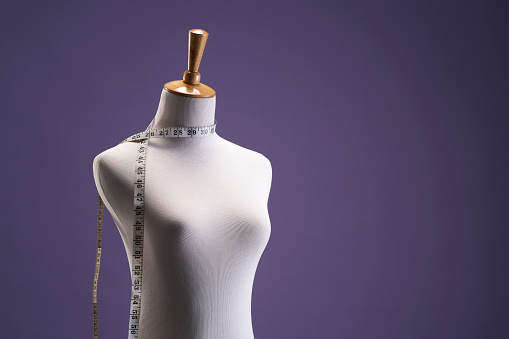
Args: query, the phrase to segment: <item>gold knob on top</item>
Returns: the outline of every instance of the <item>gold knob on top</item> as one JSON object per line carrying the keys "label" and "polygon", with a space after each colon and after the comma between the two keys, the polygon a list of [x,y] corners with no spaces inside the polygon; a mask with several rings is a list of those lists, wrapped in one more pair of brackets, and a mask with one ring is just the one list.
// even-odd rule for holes
{"label": "gold knob on top", "polygon": [[200,82],[201,76],[198,71],[208,37],[209,34],[205,31],[201,29],[194,29],[189,30],[188,39],[188,70],[184,71],[183,80],[173,81],[165,84],[164,88],[168,91],[175,94],[185,96],[199,98],[207,98],[214,97],[216,94],[214,90],[208,86]]}
{"label": "gold knob on top", "polygon": [[200,82],[200,74],[198,71],[208,36],[208,34],[206,31],[199,29],[193,29],[189,31],[188,54],[188,70],[184,71],[183,81],[188,84],[195,85]]}

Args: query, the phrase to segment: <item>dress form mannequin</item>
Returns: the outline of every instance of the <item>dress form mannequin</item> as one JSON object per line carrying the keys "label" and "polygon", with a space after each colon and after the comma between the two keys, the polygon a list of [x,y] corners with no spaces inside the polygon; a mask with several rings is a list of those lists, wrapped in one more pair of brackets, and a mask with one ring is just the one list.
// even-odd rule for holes
{"label": "dress form mannequin", "polygon": [[[251,320],[251,294],[256,268],[268,241],[271,227],[267,207],[272,177],[271,163],[263,155],[234,144],[220,137],[217,132],[211,135],[199,138],[167,138],[151,139],[147,150],[143,287],[139,339],[245,339],[254,338]],[[101,153],[94,160],[93,169],[95,182],[100,195],[117,226],[123,240],[130,266],[132,262],[133,183],[136,152],[138,148],[137,143],[122,143]],[[174,81],[164,85],[153,128],[176,126],[204,126],[213,124],[215,116],[215,93],[210,87],[199,83],[200,76],[197,71],[205,43],[202,38],[201,52],[193,49],[193,42],[190,43],[190,65],[184,76],[184,81]],[[190,30],[190,38],[195,35],[207,36],[206,31]],[[126,320],[129,312],[125,308]]]}

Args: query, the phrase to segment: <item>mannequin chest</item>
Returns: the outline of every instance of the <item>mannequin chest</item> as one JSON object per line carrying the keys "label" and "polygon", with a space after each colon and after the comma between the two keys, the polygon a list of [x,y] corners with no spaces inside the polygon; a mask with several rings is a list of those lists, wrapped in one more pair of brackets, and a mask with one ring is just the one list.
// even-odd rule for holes
{"label": "mannequin chest", "polygon": [[[271,180],[271,170],[269,161],[260,154],[246,149],[220,138],[199,146],[195,144],[182,147],[183,145],[172,145],[166,139],[155,139],[150,141],[147,153],[145,194],[146,198],[146,239],[156,244],[182,246],[206,239],[211,246],[225,244],[233,248],[243,248],[247,243],[258,242],[265,244],[270,234],[270,224],[267,208],[267,203]],[[134,163],[138,145],[133,143],[118,146],[102,153],[94,167],[96,182],[106,198],[105,205],[116,214],[116,222],[127,246],[132,230],[132,219]]]}

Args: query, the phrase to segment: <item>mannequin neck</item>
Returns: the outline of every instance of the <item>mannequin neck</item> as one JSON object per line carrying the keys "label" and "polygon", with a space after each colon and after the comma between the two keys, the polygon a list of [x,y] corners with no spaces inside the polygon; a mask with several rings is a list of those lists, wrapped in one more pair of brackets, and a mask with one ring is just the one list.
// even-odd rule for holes
{"label": "mannequin neck", "polygon": [[172,93],[163,88],[157,112],[155,116],[153,128],[174,127],[191,127],[206,126],[214,124],[215,114],[215,109],[216,97],[208,98],[196,98],[183,96]]}

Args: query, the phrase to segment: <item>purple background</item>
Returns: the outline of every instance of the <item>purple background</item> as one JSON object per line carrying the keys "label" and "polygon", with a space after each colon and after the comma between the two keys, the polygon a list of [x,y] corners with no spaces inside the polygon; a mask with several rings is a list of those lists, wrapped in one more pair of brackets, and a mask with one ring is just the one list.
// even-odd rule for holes
{"label": "purple background", "polygon": [[[186,68],[188,29],[204,28],[210,35],[201,67],[202,81],[217,91],[217,132],[228,140],[266,155],[273,164],[273,179],[269,208],[272,224],[271,239],[261,259],[254,284],[252,308],[253,328],[257,339],[284,338],[509,338],[509,162],[508,157],[509,69],[508,12],[501,3],[475,1],[353,1],[349,2],[297,1],[163,2],[135,1],[14,1],[0,5],[0,107],[3,137],[2,184],[2,335],[6,338],[92,338],[92,283],[95,255],[96,190],[92,174],[93,157],[124,138],[145,128],[155,114],[163,83],[179,79]],[[125,338],[127,333],[130,284],[128,264],[121,240],[109,213],[105,213],[103,258],[99,286],[99,329],[101,338]]]}

